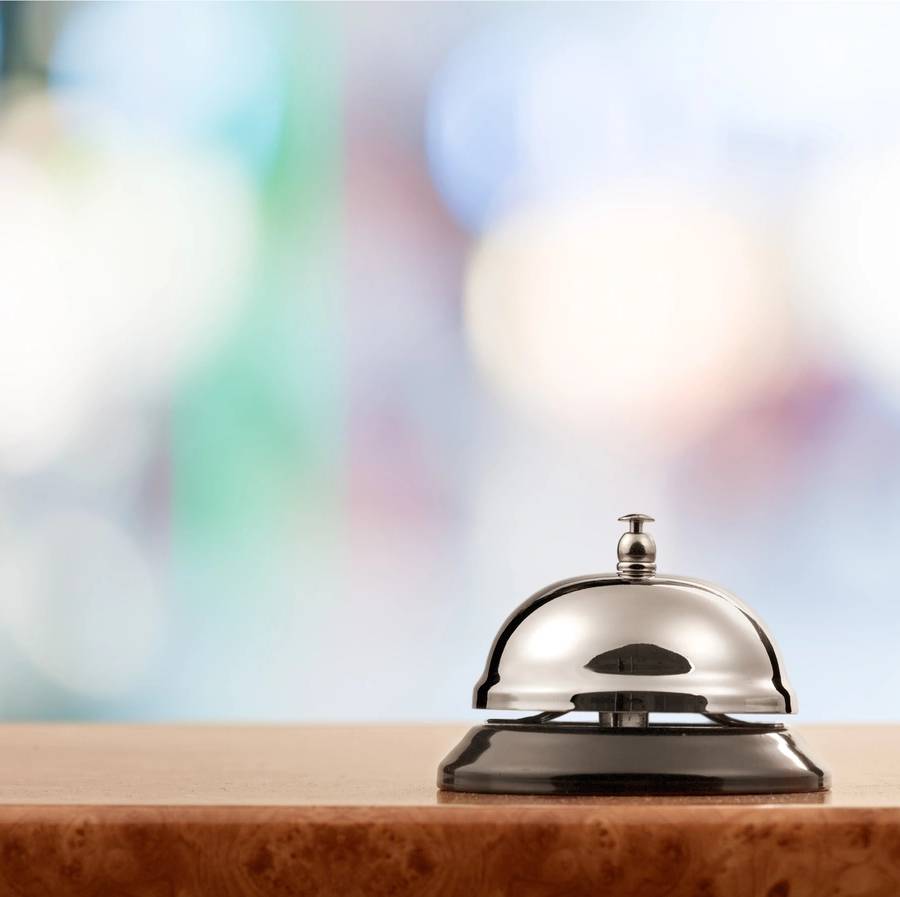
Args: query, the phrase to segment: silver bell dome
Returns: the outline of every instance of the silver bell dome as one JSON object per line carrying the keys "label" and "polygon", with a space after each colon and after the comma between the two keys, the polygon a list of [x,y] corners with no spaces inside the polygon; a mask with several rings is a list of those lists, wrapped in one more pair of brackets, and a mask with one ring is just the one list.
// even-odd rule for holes
{"label": "silver bell dome", "polygon": [[742,713],[796,713],[796,700],[784,674],[779,652],[759,618],[739,599],[717,586],[693,579],[656,574],[656,545],[643,526],[654,518],[633,514],[620,518],[630,525],[618,544],[618,573],[590,575],[563,580],[544,588],[518,607],[504,623],[492,645],[484,673],[473,691],[475,708],[568,712],[573,710],[617,713],[690,712],[713,714]]}

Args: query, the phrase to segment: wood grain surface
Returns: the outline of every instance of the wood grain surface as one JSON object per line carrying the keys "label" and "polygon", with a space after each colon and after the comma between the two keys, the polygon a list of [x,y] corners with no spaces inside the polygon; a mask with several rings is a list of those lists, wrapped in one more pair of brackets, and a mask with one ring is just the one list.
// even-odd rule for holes
{"label": "wood grain surface", "polygon": [[466,727],[196,727],[15,725],[0,727],[0,895],[153,895],[340,895],[570,895],[832,897],[851,895],[900,896],[900,726],[806,727],[802,731],[806,745],[833,772],[834,788],[830,794],[791,798],[491,798],[437,793],[433,784],[437,764]]}

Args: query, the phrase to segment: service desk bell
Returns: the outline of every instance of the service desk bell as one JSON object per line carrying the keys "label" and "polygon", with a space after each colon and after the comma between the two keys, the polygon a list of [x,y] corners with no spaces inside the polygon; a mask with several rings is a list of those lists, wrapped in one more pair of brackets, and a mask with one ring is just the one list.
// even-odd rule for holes
{"label": "service desk bell", "polygon": [[[656,574],[656,545],[643,526],[654,519],[640,513],[620,517],[630,528],[619,540],[617,573],[582,576],[557,582],[538,592],[513,612],[494,639],[483,675],[474,690],[474,708],[538,712],[522,719],[492,719],[470,730],[438,768],[438,786],[447,791],[510,794],[741,794],[816,792],[828,788],[828,777],[782,724],[736,720],[728,714],[796,714],[797,705],[774,642],[752,610],[723,589],[698,580]],[[701,715],[705,722],[653,722],[655,713]],[[572,711],[590,711],[590,721],[566,721],[560,718]]]}

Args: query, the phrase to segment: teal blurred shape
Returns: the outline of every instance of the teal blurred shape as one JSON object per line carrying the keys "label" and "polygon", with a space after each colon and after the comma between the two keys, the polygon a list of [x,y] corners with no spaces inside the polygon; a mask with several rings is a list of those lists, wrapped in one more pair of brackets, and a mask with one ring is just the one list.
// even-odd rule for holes
{"label": "teal blurred shape", "polygon": [[51,87],[76,90],[90,102],[71,106],[72,125],[78,129],[103,137],[111,115],[139,138],[148,134],[217,144],[230,148],[254,170],[265,171],[276,155],[284,121],[288,72],[280,34],[286,12],[266,4],[224,3],[127,3],[73,4],[61,28],[48,66]]}

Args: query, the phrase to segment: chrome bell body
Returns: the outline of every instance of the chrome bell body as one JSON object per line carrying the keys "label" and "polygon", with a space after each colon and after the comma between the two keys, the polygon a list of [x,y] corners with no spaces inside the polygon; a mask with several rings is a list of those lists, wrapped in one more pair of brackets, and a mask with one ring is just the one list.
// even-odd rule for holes
{"label": "chrome bell body", "polygon": [[[438,785],[449,790],[537,793],[732,793],[823,790],[828,776],[808,758],[782,725],[731,720],[727,714],[796,714],[797,702],[784,673],[784,665],[774,641],[754,612],[734,595],[702,580],[656,574],[656,544],[643,527],[653,519],[637,513],[621,518],[630,528],[619,540],[617,572],[569,578],[542,589],[517,608],[502,625],[492,645],[482,677],[474,688],[473,705],[481,709],[536,711],[537,715],[521,720],[494,720],[472,731],[442,765]],[[651,713],[704,714],[707,724],[652,724]],[[555,722],[571,710],[597,713],[593,723]]]}
{"label": "chrome bell body", "polygon": [[796,713],[796,700],[786,680],[778,650],[760,620],[736,597],[713,585],[681,577],[654,577],[647,581],[627,582],[612,574],[565,579],[542,590],[520,606],[504,623],[491,649],[484,673],[474,690],[475,708],[513,710],[751,713]]}

